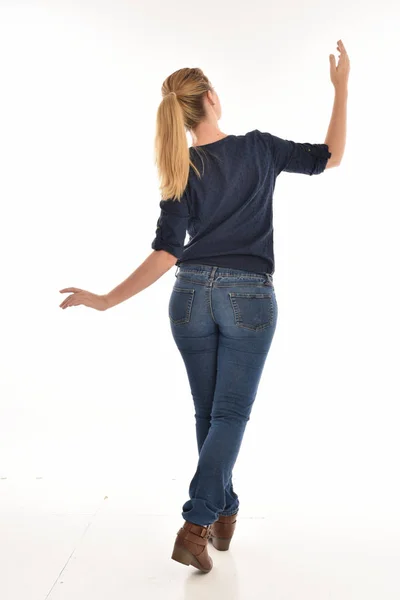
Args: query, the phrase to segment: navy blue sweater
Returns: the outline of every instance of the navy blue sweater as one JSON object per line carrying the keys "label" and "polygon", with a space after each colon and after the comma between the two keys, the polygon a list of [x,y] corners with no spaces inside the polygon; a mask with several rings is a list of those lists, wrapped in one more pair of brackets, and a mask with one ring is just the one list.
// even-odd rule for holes
{"label": "navy blue sweater", "polygon": [[[160,200],[160,215],[157,222],[156,236],[150,246],[155,250],[165,250],[177,258],[176,265],[187,264],[203,264],[234,268],[259,273],[274,273],[273,223],[273,209],[272,202],[276,178],[282,171],[312,175],[323,173],[331,153],[326,144],[299,143],[277,137],[267,132],[261,132],[257,129],[242,135],[230,135],[215,142],[189,149],[192,160],[202,176],[200,180],[191,167],[187,186],[180,201]],[[190,239],[185,245],[187,231]]]}

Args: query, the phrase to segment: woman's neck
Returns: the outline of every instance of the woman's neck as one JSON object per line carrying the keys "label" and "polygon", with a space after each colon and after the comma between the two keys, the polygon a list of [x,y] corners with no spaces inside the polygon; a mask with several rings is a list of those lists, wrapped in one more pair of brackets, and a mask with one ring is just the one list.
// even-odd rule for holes
{"label": "woman's neck", "polygon": [[229,135],[222,132],[218,133],[213,135],[206,136],[202,136],[201,138],[196,139],[196,141],[193,140],[192,146],[198,146],[210,144],[225,138]]}

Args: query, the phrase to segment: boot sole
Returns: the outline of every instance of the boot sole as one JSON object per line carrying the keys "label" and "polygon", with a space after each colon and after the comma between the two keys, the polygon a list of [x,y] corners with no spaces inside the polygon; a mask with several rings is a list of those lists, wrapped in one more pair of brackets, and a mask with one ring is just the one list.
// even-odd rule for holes
{"label": "boot sole", "polygon": [[193,554],[189,552],[186,548],[176,545],[175,544],[171,558],[176,561],[187,566],[191,565],[205,573],[209,572],[212,569],[205,569],[199,562]]}

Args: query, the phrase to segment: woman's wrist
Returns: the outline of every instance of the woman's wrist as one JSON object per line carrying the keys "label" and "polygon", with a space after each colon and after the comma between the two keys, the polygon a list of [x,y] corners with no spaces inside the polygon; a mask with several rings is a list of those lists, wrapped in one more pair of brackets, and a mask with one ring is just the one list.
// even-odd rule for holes
{"label": "woman's wrist", "polygon": [[348,88],[347,84],[339,84],[333,87],[335,87],[335,94],[338,95],[347,97],[348,93]]}

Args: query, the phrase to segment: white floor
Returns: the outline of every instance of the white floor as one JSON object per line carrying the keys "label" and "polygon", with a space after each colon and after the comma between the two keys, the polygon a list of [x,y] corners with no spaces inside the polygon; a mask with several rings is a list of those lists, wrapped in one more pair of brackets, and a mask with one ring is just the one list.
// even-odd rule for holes
{"label": "white floor", "polygon": [[183,522],[179,511],[185,499],[186,483],[174,482],[166,492],[165,514],[155,514],[159,499],[124,485],[40,480],[15,481],[7,479],[0,481],[0,599],[5,600],[154,600],[254,600],[400,600],[399,570],[400,558],[399,530],[380,521],[368,522],[365,518],[335,513],[328,519],[329,511],[311,514],[294,502],[265,508],[265,515],[251,515],[243,505],[234,538],[229,552],[219,552],[210,545],[210,553],[214,561],[214,569],[208,575],[172,561],[170,557],[176,533]]}

